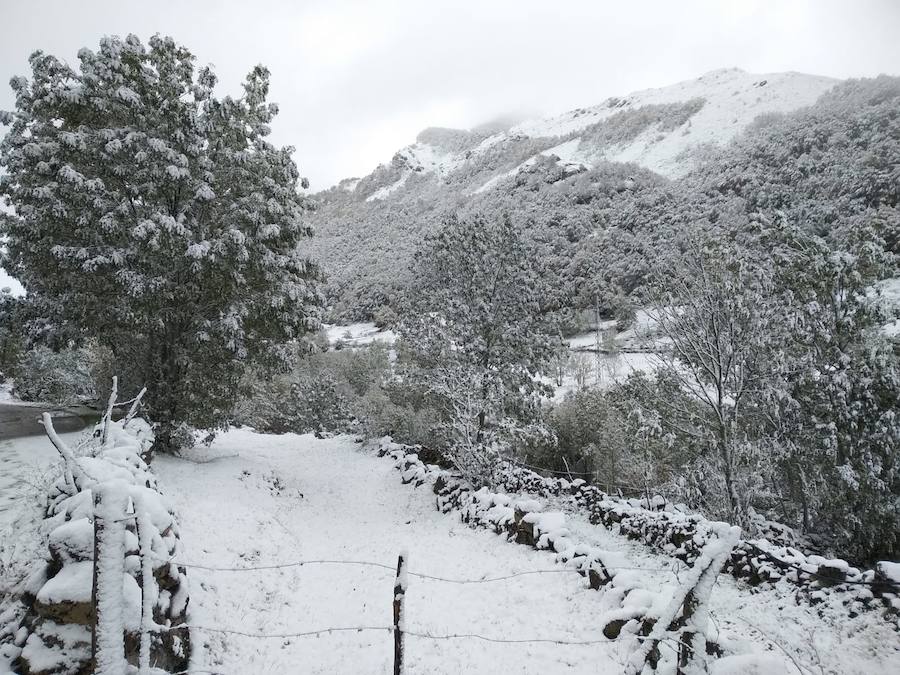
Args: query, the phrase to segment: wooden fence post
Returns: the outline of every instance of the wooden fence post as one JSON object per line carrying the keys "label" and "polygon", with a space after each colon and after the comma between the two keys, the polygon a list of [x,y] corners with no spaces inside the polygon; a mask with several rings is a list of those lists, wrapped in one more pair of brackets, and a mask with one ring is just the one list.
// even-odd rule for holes
{"label": "wooden fence post", "polygon": [[94,675],[120,675],[128,670],[125,655],[123,580],[125,573],[125,515],[127,496],[114,489],[107,491],[96,485],[92,488],[94,503],[94,551],[92,597],[92,645],[91,658]]}
{"label": "wooden fence post", "polygon": [[97,669],[98,608],[98,563],[100,551],[100,538],[102,525],[98,514],[100,506],[100,493],[96,488],[93,492],[93,561],[91,606],[92,610],[91,619],[91,673],[95,673]]}
{"label": "wooden fence post", "polygon": [[403,668],[404,642],[405,642],[403,632],[405,624],[404,609],[404,604],[408,578],[407,572],[408,554],[402,552],[399,556],[394,589],[393,608],[394,659],[394,675],[402,675]]}
{"label": "wooden fence post", "polygon": [[139,546],[139,555],[141,567],[141,583],[142,593],[138,666],[140,675],[146,675],[150,672],[151,650],[151,632],[153,624],[153,610],[156,600],[156,582],[153,575],[152,554],[153,524],[143,500],[138,498],[135,502],[135,523],[137,531]]}

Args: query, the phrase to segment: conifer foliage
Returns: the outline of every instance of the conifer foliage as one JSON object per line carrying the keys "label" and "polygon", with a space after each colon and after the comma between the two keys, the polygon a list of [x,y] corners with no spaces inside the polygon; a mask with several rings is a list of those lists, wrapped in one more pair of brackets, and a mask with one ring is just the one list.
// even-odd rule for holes
{"label": "conifer foliage", "polygon": [[0,122],[11,127],[0,147],[0,193],[16,213],[4,220],[9,252],[3,263],[24,284],[31,297],[52,301],[59,325],[75,327],[112,348],[118,359],[134,368],[135,385],[148,384],[150,415],[161,424],[156,438],[162,447],[177,444],[173,436],[182,423],[209,428],[223,423],[231,409],[239,376],[252,358],[278,358],[283,345],[317,327],[320,302],[317,270],[297,248],[312,232],[302,217],[306,206],[291,147],[277,148],[266,140],[278,106],[267,102],[269,71],[258,65],[247,75],[240,98],[215,96],[216,77],[208,67],[195,69],[195,56],[170,38],[155,36],[146,45],[132,35],[102,39],[99,50],[81,49],[76,69],[52,55],[36,52],[30,58],[33,78],[14,77],[15,111],[1,113]]}

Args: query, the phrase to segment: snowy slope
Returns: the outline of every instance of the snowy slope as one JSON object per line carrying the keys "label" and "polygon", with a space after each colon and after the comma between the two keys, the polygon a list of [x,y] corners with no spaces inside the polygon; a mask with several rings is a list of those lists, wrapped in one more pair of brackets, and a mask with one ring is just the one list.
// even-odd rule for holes
{"label": "snowy slope", "polygon": [[730,140],[758,116],[763,113],[786,112],[814,103],[819,96],[836,84],[834,79],[790,72],[785,73],[758,75],[733,68],[712,71],[694,80],[688,80],[666,87],[636,92],[622,99],[612,99],[601,105],[569,112],[557,117],[527,122],[512,128],[509,134],[522,134],[532,137],[559,136],[578,132],[623,110],[633,110],[648,105],[669,104],[703,98],[704,104],[688,122],[672,132],[663,135],[652,129],[633,141],[613,148],[579,147],[570,141],[560,159],[572,162],[584,159],[589,163],[602,157],[611,161],[633,162],[669,177],[683,175],[689,167],[689,162],[681,161],[682,156],[696,146],[708,143],[722,145]]}
{"label": "snowy slope", "polygon": [[[758,116],[765,113],[788,112],[814,103],[818,97],[838,82],[834,79],[798,73],[753,74],[733,68],[713,71],[695,79],[660,88],[638,91],[622,98],[611,98],[599,105],[573,110],[557,116],[526,121],[486,137],[473,132],[446,130],[458,134],[451,145],[442,142],[444,138],[427,130],[411,145],[399,150],[391,164],[400,171],[399,178],[392,174],[392,181],[371,190],[373,181],[359,183],[359,189],[367,190],[366,201],[383,200],[397,194],[412,175],[433,176],[438,179],[474,172],[480,161],[490,154],[489,166],[502,166],[505,148],[511,157],[524,141],[540,139],[560,139],[559,144],[549,143],[545,149],[509,168],[497,171],[485,181],[462,190],[467,193],[481,193],[494,188],[535,161],[539,155],[556,155],[561,165],[591,167],[600,161],[633,162],[670,178],[679,177],[691,169],[691,153],[706,145],[723,145],[733,138]],[[617,144],[589,132],[614,118],[652,106],[686,104],[693,101],[703,104],[690,118],[672,128],[661,124],[651,124],[638,135]],[[469,143],[459,142],[468,135]]]}

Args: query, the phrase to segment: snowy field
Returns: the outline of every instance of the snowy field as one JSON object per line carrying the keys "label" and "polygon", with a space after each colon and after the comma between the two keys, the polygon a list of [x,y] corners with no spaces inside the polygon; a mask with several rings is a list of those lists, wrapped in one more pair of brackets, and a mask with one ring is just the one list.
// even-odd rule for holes
{"label": "snowy field", "polygon": [[[185,561],[201,565],[245,568],[301,560],[353,560],[395,565],[399,551],[408,550],[410,571],[455,579],[477,579],[523,571],[557,569],[550,554],[515,545],[485,530],[469,529],[456,516],[437,513],[430,489],[402,485],[390,461],[368,454],[346,437],[320,441],[308,435],[267,436],[236,429],[220,437],[210,449],[198,448],[186,458],[158,457],[155,468],[180,514]],[[191,569],[191,623],[201,627],[284,637],[258,638],[209,630],[194,631],[195,669],[226,673],[390,673],[392,658],[391,636],[385,629],[296,638],[283,635],[332,627],[387,627],[391,622],[393,570],[363,566],[308,565],[239,572]],[[721,642],[765,665],[763,669],[721,661],[716,673],[801,673],[868,674],[897,672],[900,647],[895,633],[873,613],[850,620],[843,609],[824,609],[821,617],[807,605],[797,605],[789,589],[755,590],[723,576],[713,593],[712,614]],[[434,635],[472,633],[504,640],[540,638],[563,641],[602,640],[600,617],[604,612],[603,593],[591,592],[576,574],[550,572],[496,582],[463,585],[412,577],[407,598],[406,630]],[[626,656],[623,643],[608,642],[580,646],[545,643],[502,644],[472,638],[434,639],[408,638],[408,674],[499,673],[621,673]],[[675,561],[576,518],[569,525],[576,537],[612,552],[620,569],[630,569],[650,589],[674,582],[679,571]]]}
{"label": "snowy field", "polygon": [[[430,489],[404,487],[389,461],[365,454],[349,439],[316,440],[311,436],[263,436],[241,429],[226,434],[211,447],[207,464],[166,457],[157,458],[157,470],[181,514],[181,532],[187,561],[216,566],[249,566],[304,559],[335,559],[373,561],[395,567],[400,550],[408,550],[410,571],[457,579],[471,579],[537,569],[554,569],[550,555],[507,543],[489,532],[470,529],[453,517],[437,513]],[[394,578],[392,569],[323,565],[239,573],[191,569],[191,623],[252,633],[294,633],[328,627],[390,626]],[[412,577],[407,598],[406,629],[438,635],[472,633],[504,639],[553,638],[565,641],[602,640],[598,624],[600,594],[585,590],[586,582],[576,574],[552,573],[490,583],[462,585]],[[262,639],[212,633],[194,635],[197,668],[226,673],[391,673],[393,637],[385,630],[302,638]],[[432,640],[408,638],[408,673],[620,673],[624,659],[614,643],[586,645],[500,644],[473,639]]]}
{"label": "snowy field", "polygon": [[379,329],[374,323],[367,322],[345,325],[325,325],[324,327],[329,344],[334,345],[339,342],[351,346],[363,346],[377,341],[392,345],[395,339],[395,335],[392,331]]}

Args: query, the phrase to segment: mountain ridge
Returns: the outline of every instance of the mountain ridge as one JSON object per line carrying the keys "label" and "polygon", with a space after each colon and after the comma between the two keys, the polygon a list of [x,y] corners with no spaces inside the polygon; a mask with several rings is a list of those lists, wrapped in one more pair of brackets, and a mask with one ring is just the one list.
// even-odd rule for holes
{"label": "mountain ridge", "polygon": [[[735,68],[724,68],[707,72],[694,80],[686,80],[667,86],[636,91],[622,97],[610,97],[600,104],[577,108],[557,115],[506,124],[489,123],[468,129],[429,127],[419,132],[415,142],[398,150],[389,163],[381,164],[366,177],[345,179],[322,193],[338,188],[348,192],[371,187],[362,197],[369,200],[383,200],[403,188],[413,173],[442,178],[485,155],[494,146],[515,144],[523,139],[562,139],[561,143],[540,150],[519,163],[491,176],[492,181],[469,187],[465,192],[482,192],[496,186],[536,161],[539,155],[556,155],[561,166],[575,171],[579,165],[590,168],[600,161],[633,162],[671,179],[686,174],[694,164],[690,156],[705,144],[724,145],[761,114],[789,112],[811,104],[840,80],[828,77],[794,72],[755,74]],[[621,139],[614,136],[583,138],[603,122],[625,115],[637,116],[637,111],[650,106],[678,106],[681,114],[669,119],[630,119],[627,124],[632,135]],[[655,109],[663,118],[666,111]],[[399,172],[391,182],[385,180]]]}
{"label": "mountain ridge", "polygon": [[[312,196],[316,207],[310,218],[316,234],[310,245],[311,256],[324,268],[332,317],[348,320],[369,320],[382,306],[392,306],[410,282],[409,263],[423,236],[434,230],[448,213],[505,212],[523,223],[550,223],[563,228],[576,242],[597,228],[619,193],[643,194],[687,178],[726,152],[746,130],[810,109],[841,80],[799,73],[752,74],[736,69],[723,69],[665,87],[640,91],[554,116],[505,124],[483,125],[469,130],[429,127],[419,133],[415,142],[398,150],[390,160],[365,176],[341,181],[338,185]],[[627,209],[642,208],[631,199]]]}

